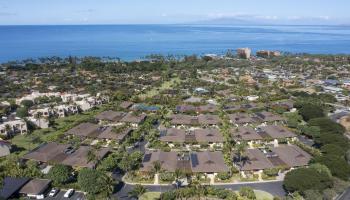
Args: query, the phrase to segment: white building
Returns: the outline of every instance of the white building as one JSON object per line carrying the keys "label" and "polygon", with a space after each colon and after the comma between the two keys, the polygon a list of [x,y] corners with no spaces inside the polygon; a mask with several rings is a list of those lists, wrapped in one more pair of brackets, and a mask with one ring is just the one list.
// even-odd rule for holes
{"label": "white building", "polygon": [[16,104],[19,105],[20,105],[20,103],[24,100],[29,100],[34,101],[36,98],[41,97],[59,97],[62,95],[59,92],[53,93],[54,92],[50,93],[41,93],[37,91],[33,91],[32,93],[21,98],[17,98],[16,100]]}
{"label": "white building", "polygon": [[27,132],[28,131],[26,122],[24,120],[19,118],[16,118],[12,120],[6,120],[8,119],[3,120],[3,121],[0,125],[0,133],[1,135],[16,134],[26,134]]}

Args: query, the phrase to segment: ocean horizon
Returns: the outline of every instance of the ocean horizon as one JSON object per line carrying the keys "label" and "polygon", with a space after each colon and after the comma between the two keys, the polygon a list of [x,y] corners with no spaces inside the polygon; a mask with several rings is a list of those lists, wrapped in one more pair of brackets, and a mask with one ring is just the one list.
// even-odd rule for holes
{"label": "ocean horizon", "polygon": [[350,54],[350,26],[288,25],[186,25],[143,25],[138,25],[6,25],[0,26],[0,62],[4,62],[34,58],[56,56],[64,57],[71,56],[84,56],[117,57],[128,61],[142,58],[151,54],[176,55],[201,55],[209,53],[214,54],[223,54],[229,49],[244,47],[252,48],[253,52],[263,49],[295,53],[326,54]]}

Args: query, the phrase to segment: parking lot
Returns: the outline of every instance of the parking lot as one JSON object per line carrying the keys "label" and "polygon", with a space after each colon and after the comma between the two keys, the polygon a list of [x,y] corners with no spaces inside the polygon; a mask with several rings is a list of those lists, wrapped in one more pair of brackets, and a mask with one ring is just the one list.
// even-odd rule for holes
{"label": "parking lot", "polygon": [[44,199],[53,200],[69,200],[67,199],[72,200],[84,200],[86,199],[83,193],[79,192],[75,192],[70,198],[67,198],[63,197],[66,191],[65,190],[61,190],[55,197],[47,197]]}

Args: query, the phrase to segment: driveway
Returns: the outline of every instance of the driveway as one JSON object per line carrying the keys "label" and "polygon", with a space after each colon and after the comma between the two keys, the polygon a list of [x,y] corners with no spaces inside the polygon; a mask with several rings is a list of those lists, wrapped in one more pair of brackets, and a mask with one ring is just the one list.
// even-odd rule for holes
{"label": "driveway", "polygon": [[[244,183],[240,184],[224,185],[216,185],[215,187],[219,188],[223,188],[235,190],[239,190],[241,187],[248,186],[253,188],[254,189],[258,190],[262,190],[270,193],[275,196],[285,196],[286,194],[283,188],[283,183],[282,181],[278,181],[276,182],[256,183]],[[131,199],[128,197],[128,193],[132,190],[134,186],[132,185],[121,183],[121,184],[117,191],[119,191],[113,196],[115,196],[119,199]],[[164,192],[166,191],[175,189],[175,187],[173,186],[144,186],[151,192]]]}
{"label": "driveway", "polygon": [[69,198],[67,198],[63,197],[66,191],[67,190],[62,190],[54,197],[47,197],[44,199],[51,200],[84,200],[86,199],[84,194],[80,192],[76,192]]}

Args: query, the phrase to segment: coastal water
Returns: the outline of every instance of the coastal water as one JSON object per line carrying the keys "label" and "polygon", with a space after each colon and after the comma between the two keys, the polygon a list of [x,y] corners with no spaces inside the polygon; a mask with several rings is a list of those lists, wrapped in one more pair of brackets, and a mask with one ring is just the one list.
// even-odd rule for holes
{"label": "coastal water", "polygon": [[235,49],[239,47],[250,47],[255,51],[261,49],[267,49],[298,53],[318,53],[331,54],[350,53],[350,26],[249,26],[195,25],[79,25],[77,26],[0,26],[0,62],[30,58],[34,58],[50,56],[106,56],[117,57],[127,60],[138,59],[150,54],[168,54],[181,55],[188,54],[223,53],[228,49]]}

